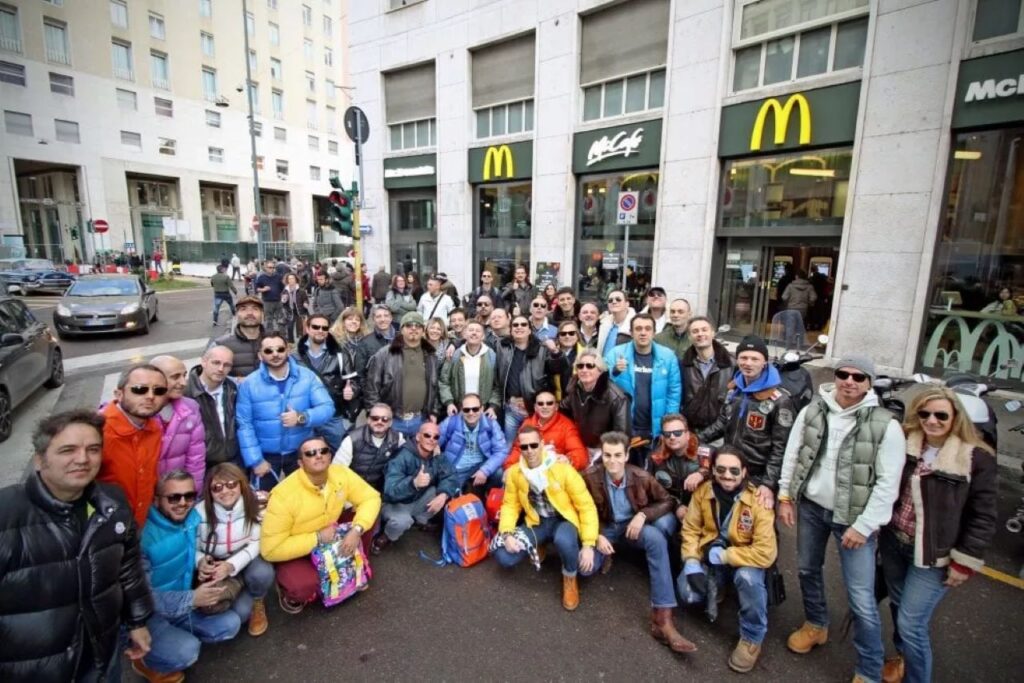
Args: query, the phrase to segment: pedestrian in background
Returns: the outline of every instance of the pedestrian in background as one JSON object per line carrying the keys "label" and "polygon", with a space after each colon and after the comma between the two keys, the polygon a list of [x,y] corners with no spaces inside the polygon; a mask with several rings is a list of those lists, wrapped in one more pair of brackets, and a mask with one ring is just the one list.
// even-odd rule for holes
{"label": "pedestrian in background", "polygon": [[287,341],[292,344],[302,335],[309,306],[308,301],[308,296],[301,285],[300,277],[293,273],[289,273],[284,276],[284,288],[282,292],[282,305],[284,312],[284,322]]}
{"label": "pedestrian in background", "polygon": [[373,274],[371,285],[371,294],[374,303],[384,303],[386,297],[391,285],[392,277],[386,270],[385,265],[381,264],[377,272]]}
{"label": "pedestrian in background", "polygon": [[213,326],[218,326],[219,311],[222,305],[226,304],[232,316],[234,316],[236,312],[233,296],[237,291],[232,279],[227,276],[225,269],[222,265],[218,265],[215,273],[210,280],[213,291],[213,310],[212,314]]}
{"label": "pedestrian in background", "polygon": [[272,259],[268,259],[263,265],[263,272],[257,276],[254,284],[255,290],[260,296],[263,302],[263,313],[269,329],[279,329],[283,323],[282,316],[281,296],[284,284],[281,276],[278,272]]}

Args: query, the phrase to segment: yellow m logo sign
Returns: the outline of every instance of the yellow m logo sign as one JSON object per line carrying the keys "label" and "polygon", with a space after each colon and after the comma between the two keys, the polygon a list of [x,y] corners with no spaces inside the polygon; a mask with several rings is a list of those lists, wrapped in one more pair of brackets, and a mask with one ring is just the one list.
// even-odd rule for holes
{"label": "yellow m logo sign", "polygon": [[483,163],[483,180],[487,181],[492,178],[498,178],[503,177],[509,179],[515,176],[513,157],[511,150],[507,145],[501,145],[496,147],[492,146],[487,149]]}
{"label": "yellow m logo sign", "polygon": [[794,94],[786,101],[785,105],[781,105],[776,98],[767,99],[762,105],[756,117],[751,136],[750,151],[758,151],[762,148],[764,126],[770,111],[775,117],[774,134],[774,145],[781,145],[785,142],[789,121],[794,107],[799,106],[800,125],[798,142],[802,145],[809,144],[811,140],[811,111],[807,100],[803,94]]}

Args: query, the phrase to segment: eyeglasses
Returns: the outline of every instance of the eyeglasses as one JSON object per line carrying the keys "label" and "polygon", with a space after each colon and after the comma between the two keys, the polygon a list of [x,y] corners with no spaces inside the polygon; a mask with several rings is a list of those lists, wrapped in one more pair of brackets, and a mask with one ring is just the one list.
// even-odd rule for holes
{"label": "eyeglasses", "polygon": [[723,475],[727,473],[737,477],[741,475],[742,471],[741,467],[728,467],[719,465],[715,467],[715,473],[719,475]]}
{"label": "eyeglasses", "polygon": [[327,447],[321,447],[314,449],[306,450],[302,451],[302,455],[308,458],[313,458],[319,456],[331,455],[331,449]]}
{"label": "eyeglasses", "polygon": [[574,336],[578,333],[577,332],[576,330],[565,330],[558,333],[559,337],[565,337]]}
{"label": "eyeglasses", "polygon": [[525,322],[515,322],[511,324],[512,329],[513,328],[527,328],[529,327],[529,323]]}
{"label": "eyeglasses", "polygon": [[426,439],[435,441],[439,440],[439,433],[421,433],[420,436]]}
{"label": "eyeglasses", "polygon": [[480,412],[482,406],[468,406],[462,408],[462,412],[467,414],[476,413]]}
{"label": "eyeglasses", "polygon": [[592,370],[598,367],[596,363],[590,362],[580,362],[575,364],[576,369],[585,369]]}
{"label": "eyeglasses", "polygon": [[539,407],[548,407],[556,405],[556,401],[541,401],[537,400],[539,401],[535,401],[535,405]]}
{"label": "eyeglasses", "polygon": [[541,446],[540,442],[534,442],[532,443],[520,443],[521,450],[538,450]]}
{"label": "eyeglasses", "polygon": [[619,303],[624,301],[624,298],[620,297],[610,297],[607,299],[607,303]]}
{"label": "eyeglasses", "polygon": [[141,385],[133,385],[127,388],[133,394],[141,396],[151,393],[155,396],[165,396],[168,392],[168,388],[166,387]]}
{"label": "eyeglasses", "polygon": [[240,481],[234,480],[232,481],[216,482],[211,484],[210,489],[212,493],[219,493],[226,489],[232,491],[238,489],[240,485]]}
{"label": "eyeglasses", "polygon": [[491,307],[492,305],[491,301],[483,300],[485,301],[481,301],[477,302],[477,306],[480,307]]}
{"label": "eyeglasses", "polygon": [[328,331],[330,326],[321,325],[309,324],[309,329],[316,331]]}
{"label": "eyeglasses", "polygon": [[547,308],[547,304],[543,302],[534,302],[530,305],[534,308]]}
{"label": "eyeglasses", "polygon": [[846,380],[852,377],[854,381],[859,383],[867,380],[868,376],[861,373],[853,373],[842,370],[837,370],[833,373],[835,377],[840,380]]}
{"label": "eyeglasses", "polygon": [[392,419],[390,416],[382,415],[369,415],[367,419],[370,421],[381,422],[388,422]]}
{"label": "eyeglasses", "polygon": [[401,327],[406,327],[411,328],[415,330],[422,330],[424,326],[418,323],[417,323],[409,322],[411,323],[406,323]]}
{"label": "eyeglasses", "polygon": [[951,419],[950,413],[943,411],[929,411],[921,409],[917,411],[917,415],[922,422],[926,421],[933,416],[940,422],[945,422]]}
{"label": "eyeglasses", "polygon": [[194,502],[197,496],[195,490],[190,492],[182,493],[178,493],[161,496],[167,500],[170,504],[179,504],[184,501],[185,502],[190,503]]}
{"label": "eyeglasses", "polygon": [[288,347],[282,346],[280,347],[268,347],[261,350],[264,355],[281,354],[285,353]]}
{"label": "eyeglasses", "polygon": [[689,432],[685,429],[680,430],[676,430],[666,431],[663,432],[665,436],[672,437],[680,437]]}

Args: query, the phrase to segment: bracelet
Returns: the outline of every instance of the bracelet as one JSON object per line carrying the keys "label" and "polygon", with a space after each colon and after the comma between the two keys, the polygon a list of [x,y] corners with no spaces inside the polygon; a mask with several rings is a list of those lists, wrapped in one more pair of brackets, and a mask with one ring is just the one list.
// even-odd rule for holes
{"label": "bracelet", "polygon": [[792,503],[792,499],[789,495],[783,494],[778,494],[777,498],[779,502]]}

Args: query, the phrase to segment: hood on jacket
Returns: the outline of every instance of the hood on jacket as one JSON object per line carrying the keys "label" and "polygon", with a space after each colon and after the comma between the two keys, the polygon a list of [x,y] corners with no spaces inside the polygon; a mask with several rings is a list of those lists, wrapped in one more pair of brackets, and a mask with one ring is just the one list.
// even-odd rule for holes
{"label": "hood on jacket", "polygon": [[849,416],[864,408],[878,407],[879,403],[878,398],[874,391],[870,389],[862,400],[856,404],[848,408],[844,408],[839,405],[836,400],[836,388],[834,383],[828,383],[820,386],[818,390],[819,395],[828,408],[830,414],[838,416]]}
{"label": "hood on jacket", "polygon": [[453,356],[464,355],[471,358],[481,358],[492,352],[492,349],[485,343],[481,343],[480,350],[475,354],[471,354],[468,350],[467,345],[463,344],[456,348]]}

